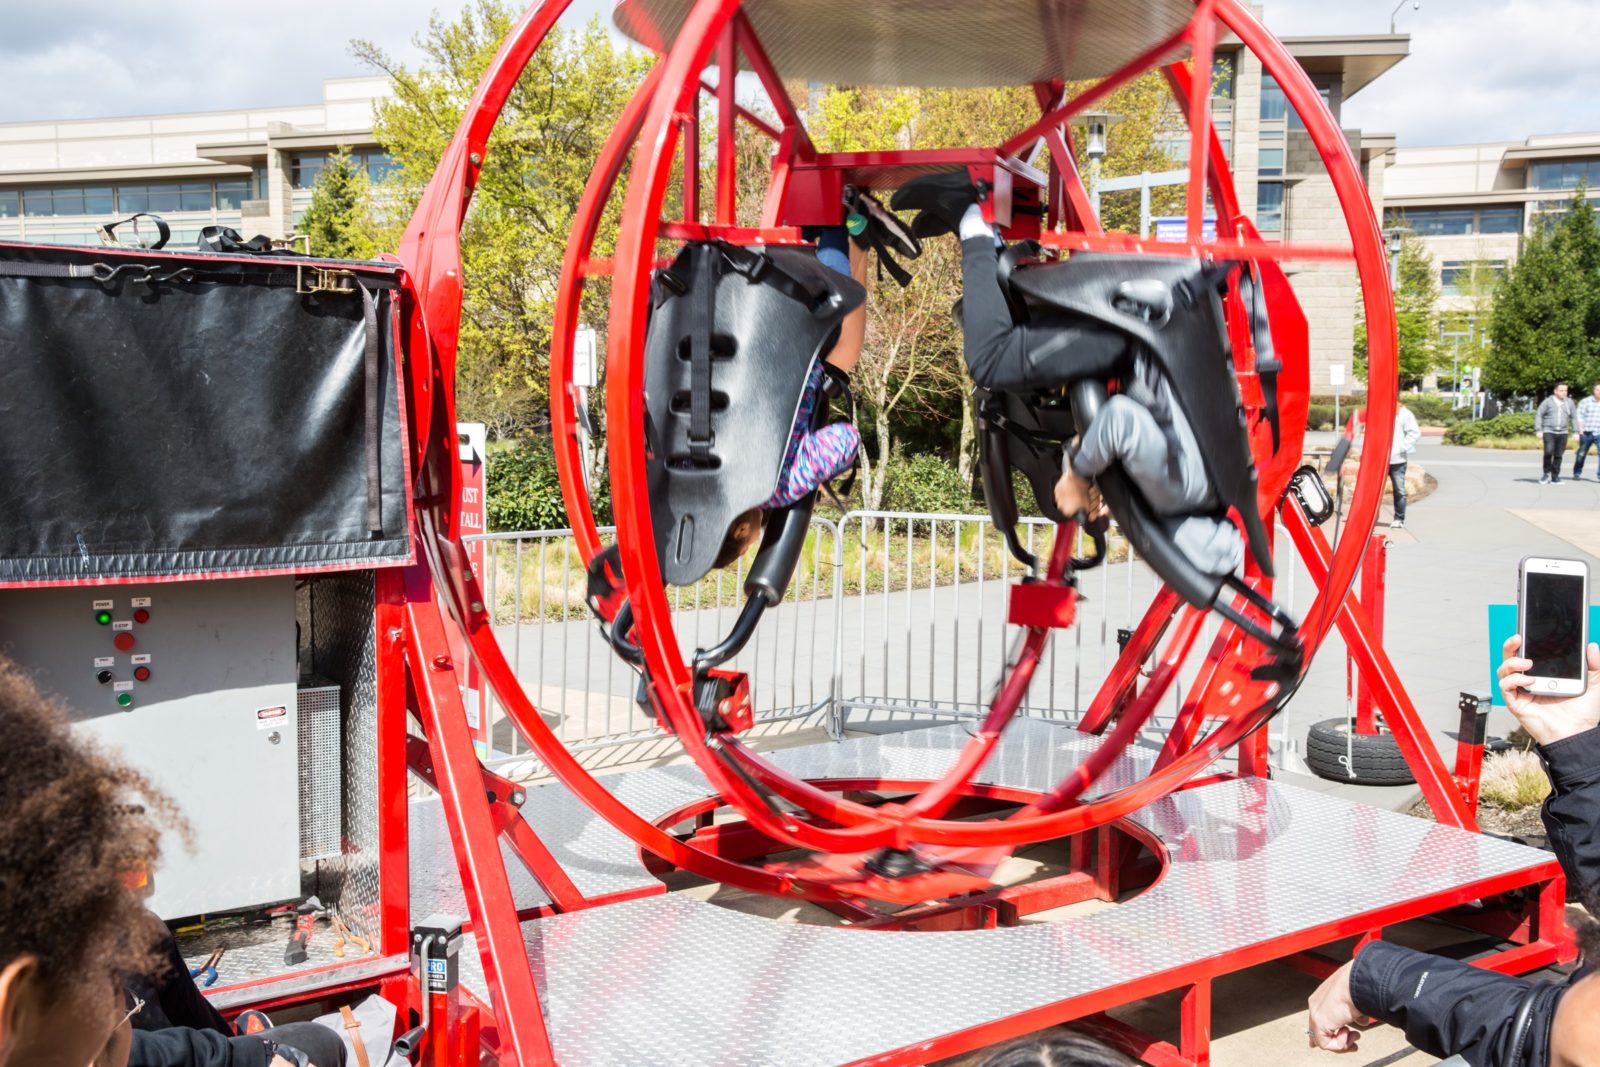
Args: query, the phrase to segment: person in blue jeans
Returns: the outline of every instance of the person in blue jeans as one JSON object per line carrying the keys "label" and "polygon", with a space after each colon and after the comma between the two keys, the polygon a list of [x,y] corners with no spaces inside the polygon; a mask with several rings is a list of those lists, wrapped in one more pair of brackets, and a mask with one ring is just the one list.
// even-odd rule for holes
{"label": "person in blue jeans", "polygon": [[[1573,479],[1581,479],[1585,461],[1591,446],[1600,449],[1600,381],[1593,385],[1591,395],[1578,403],[1576,415],[1576,424],[1579,431],[1579,437],[1573,471]],[[1596,480],[1600,480],[1599,473]]]}

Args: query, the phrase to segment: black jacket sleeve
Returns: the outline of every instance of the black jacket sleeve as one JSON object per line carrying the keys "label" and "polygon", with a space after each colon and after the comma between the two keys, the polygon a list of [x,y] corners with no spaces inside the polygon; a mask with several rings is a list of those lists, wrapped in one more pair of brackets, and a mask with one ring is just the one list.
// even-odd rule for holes
{"label": "black jacket sleeve", "polygon": [[158,1030],[176,1026],[214,1031],[219,1034],[232,1034],[224,1018],[203,994],[193,979],[173,937],[169,933],[156,948],[163,961],[155,979],[134,980],[129,983],[130,991],[145,1001],[146,1006],[134,1019],[135,1030]]}
{"label": "black jacket sleeve", "polygon": [[[1440,1058],[1459,1054],[1474,1067],[1544,1067],[1548,1062],[1548,1037],[1555,1006],[1555,988],[1542,985],[1377,940],[1358,955],[1351,976],[1352,999],[1360,1011],[1403,1029],[1408,1040],[1418,1049]],[[1513,1060],[1510,1045],[1519,1007],[1537,988],[1550,994],[1538,997],[1529,1022],[1522,1056]]]}
{"label": "black jacket sleeve", "polygon": [[1539,753],[1552,782],[1552,792],[1544,804],[1542,816],[1552,847],[1565,872],[1570,885],[1580,889],[1600,890],[1600,727],[1539,748]]}
{"label": "black jacket sleeve", "polygon": [[258,1037],[229,1037],[215,1031],[180,1027],[175,1027],[156,1031],[133,1031],[128,1067],[268,1067],[267,1043]]}

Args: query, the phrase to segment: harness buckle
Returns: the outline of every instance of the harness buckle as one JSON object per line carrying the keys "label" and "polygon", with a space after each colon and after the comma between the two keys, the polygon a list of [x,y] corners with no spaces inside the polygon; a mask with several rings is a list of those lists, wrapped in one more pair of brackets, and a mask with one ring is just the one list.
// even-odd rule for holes
{"label": "harness buckle", "polygon": [[325,292],[329,293],[352,294],[357,292],[354,272],[349,270],[297,264],[295,292],[302,295],[310,295]]}

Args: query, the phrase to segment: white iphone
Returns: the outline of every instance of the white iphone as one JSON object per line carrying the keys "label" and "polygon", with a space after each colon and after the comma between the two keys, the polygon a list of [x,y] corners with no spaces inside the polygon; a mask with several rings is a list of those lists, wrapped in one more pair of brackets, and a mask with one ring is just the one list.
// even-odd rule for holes
{"label": "white iphone", "polygon": [[1526,691],[1538,695],[1572,696],[1584,693],[1587,682],[1588,567],[1583,561],[1529,556],[1519,564],[1518,601],[1518,627],[1523,640],[1519,655],[1534,663],[1527,673],[1535,679]]}

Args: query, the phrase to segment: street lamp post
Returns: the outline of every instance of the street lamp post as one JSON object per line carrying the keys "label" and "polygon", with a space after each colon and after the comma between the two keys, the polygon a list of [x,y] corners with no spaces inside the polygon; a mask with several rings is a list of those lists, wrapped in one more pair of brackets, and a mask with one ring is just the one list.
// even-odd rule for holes
{"label": "street lamp post", "polygon": [[[1390,35],[1396,35],[1396,21],[1398,13],[1405,5],[1408,0],[1400,0],[1391,14]],[[1420,0],[1411,0],[1412,10],[1420,10]]]}
{"label": "street lamp post", "polygon": [[1108,128],[1124,121],[1122,116],[1102,111],[1091,111],[1078,116],[1073,123],[1085,129],[1085,153],[1089,162],[1089,188],[1091,204],[1097,216],[1100,212],[1100,164],[1108,152]]}

